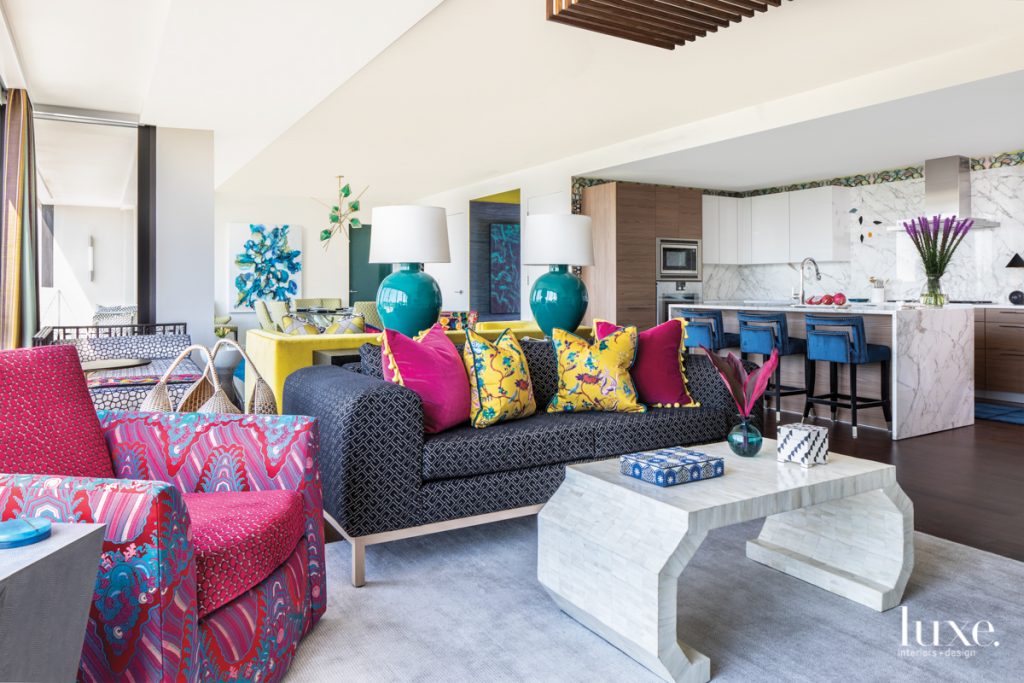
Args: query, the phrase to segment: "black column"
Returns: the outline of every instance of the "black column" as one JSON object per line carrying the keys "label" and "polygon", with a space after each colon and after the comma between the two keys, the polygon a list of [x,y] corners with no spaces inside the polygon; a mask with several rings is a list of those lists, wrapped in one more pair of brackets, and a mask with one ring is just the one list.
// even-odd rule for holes
{"label": "black column", "polygon": [[138,128],[138,186],[137,209],[137,299],[139,323],[156,323],[156,211],[156,126],[143,125]]}

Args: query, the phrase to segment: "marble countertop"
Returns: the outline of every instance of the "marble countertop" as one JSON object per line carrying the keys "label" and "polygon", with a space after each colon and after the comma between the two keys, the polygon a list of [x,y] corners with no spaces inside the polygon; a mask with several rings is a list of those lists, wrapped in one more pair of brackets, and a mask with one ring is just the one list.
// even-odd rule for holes
{"label": "marble countertop", "polygon": [[669,304],[694,308],[754,311],[790,311],[806,313],[827,313],[873,315],[894,315],[901,311],[922,310],[971,309],[976,307],[969,304],[951,304],[941,309],[929,309],[919,306],[889,303],[883,304],[854,303],[845,307],[818,305],[795,304],[787,301],[708,301],[701,304]]}

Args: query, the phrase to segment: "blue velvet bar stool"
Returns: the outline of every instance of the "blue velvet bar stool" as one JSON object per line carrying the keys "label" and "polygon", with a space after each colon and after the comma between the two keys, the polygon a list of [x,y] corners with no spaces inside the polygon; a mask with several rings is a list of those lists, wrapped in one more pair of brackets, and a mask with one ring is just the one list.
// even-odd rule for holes
{"label": "blue velvet bar stool", "polygon": [[[805,317],[807,340],[807,357],[809,361],[824,361],[829,363],[830,375],[829,394],[814,395],[814,374],[809,375],[804,411],[804,417],[808,417],[812,404],[829,405],[834,423],[838,408],[848,408],[851,412],[852,436],[857,438],[858,410],[875,407],[882,407],[885,420],[891,432],[891,349],[887,346],[867,343],[863,318],[859,316],[847,317],[828,317],[809,315]],[[881,399],[863,399],[857,395],[857,367],[869,363],[881,363]],[[838,364],[849,365],[850,394],[840,394],[838,390]]]}
{"label": "blue velvet bar stool", "polygon": [[725,348],[738,348],[740,344],[739,334],[724,332],[723,314],[721,310],[689,309],[683,309],[680,316],[686,320],[686,333],[685,346],[687,350],[703,346],[716,353]]}
{"label": "blue velvet bar stool", "polygon": [[[755,313],[739,312],[737,316],[739,325],[740,348],[745,357],[751,353],[761,355],[764,363],[769,357],[773,349],[777,349],[780,361],[774,372],[771,385],[765,392],[773,397],[777,422],[781,417],[781,397],[807,393],[807,375],[814,372],[814,365],[806,359],[806,340],[789,336],[787,317],[786,313]],[[804,354],[805,387],[783,386],[781,379],[781,357]],[[813,377],[809,383],[813,387]]]}

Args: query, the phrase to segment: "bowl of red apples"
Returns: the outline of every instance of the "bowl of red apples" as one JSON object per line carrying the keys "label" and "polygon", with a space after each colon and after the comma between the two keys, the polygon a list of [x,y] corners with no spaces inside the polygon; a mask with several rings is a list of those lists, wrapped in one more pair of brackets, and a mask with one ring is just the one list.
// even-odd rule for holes
{"label": "bowl of red apples", "polygon": [[839,292],[834,294],[825,294],[819,297],[813,296],[808,297],[804,303],[811,306],[830,306],[838,308],[844,308],[849,306],[845,293]]}

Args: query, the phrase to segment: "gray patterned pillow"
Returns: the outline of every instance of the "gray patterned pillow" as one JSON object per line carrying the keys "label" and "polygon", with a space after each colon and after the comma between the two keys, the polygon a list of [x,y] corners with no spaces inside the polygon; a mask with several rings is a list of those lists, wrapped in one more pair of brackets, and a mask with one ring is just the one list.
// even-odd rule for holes
{"label": "gray patterned pillow", "polygon": [[146,358],[150,359],[167,358],[175,358],[191,344],[190,335],[133,335],[79,339],[67,342],[75,346],[81,361],[86,361],[127,358]]}

